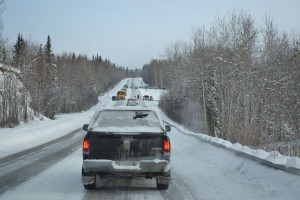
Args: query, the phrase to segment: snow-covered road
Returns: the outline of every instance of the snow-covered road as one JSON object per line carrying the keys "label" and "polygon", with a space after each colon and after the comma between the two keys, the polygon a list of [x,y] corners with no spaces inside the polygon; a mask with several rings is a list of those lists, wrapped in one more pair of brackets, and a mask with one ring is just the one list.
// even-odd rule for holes
{"label": "snow-covered road", "polygon": [[181,199],[253,199],[297,199],[300,194],[299,188],[300,186],[300,181],[298,176],[288,174],[284,172],[267,167],[224,150],[200,141],[195,137],[182,134],[177,131],[173,131],[170,135],[172,142],[172,175],[173,179],[169,190],[174,192],[183,188],[183,195]]}
{"label": "snow-covered road", "polygon": [[[171,156],[172,176],[169,189],[165,191],[160,191],[156,189],[156,184],[154,180],[146,180],[142,178],[134,179],[107,178],[97,181],[97,189],[93,191],[88,191],[84,189],[81,183],[81,168],[82,160],[80,147],[69,146],[73,153],[62,159],[51,158],[57,160],[55,164],[48,166],[44,166],[44,170],[40,171],[35,174],[31,171],[31,176],[27,176],[26,180],[12,188],[0,196],[0,200],[20,199],[59,200],[108,199],[130,199],[134,200],[145,199],[180,199],[178,200],[187,199],[244,199],[273,199],[299,199],[300,193],[300,180],[299,176],[290,174],[285,172],[264,166],[256,162],[246,159],[231,152],[204,142],[194,136],[181,133],[174,127],[168,134],[171,140]],[[147,106],[157,108],[157,101],[146,102]],[[35,162],[36,165],[44,165],[45,163]]]}
{"label": "snow-covered road", "polygon": [[82,131],[77,130],[70,133],[65,136],[49,142],[40,146],[6,157],[0,160],[0,194],[8,190],[12,189],[21,184],[25,182],[29,179],[35,176],[41,172],[55,164],[59,161],[63,159],[76,150],[81,147],[83,136]]}

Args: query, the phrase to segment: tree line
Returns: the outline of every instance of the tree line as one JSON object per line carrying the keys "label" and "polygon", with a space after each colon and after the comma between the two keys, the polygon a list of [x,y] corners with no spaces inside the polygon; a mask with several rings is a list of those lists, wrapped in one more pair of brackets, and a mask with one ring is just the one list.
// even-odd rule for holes
{"label": "tree line", "polygon": [[37,44],[29,40],[25,40],[21,34],[19,34],[11,52],[6,51],[6,46],[4,42],[0,42],[0,75],[1,79],[0,100],[0,111],[1,127],[12,127],[22,121],[32,120],[35,117],[43,118],[43,115],[53,120],[56,113],[71,112],[76,112],[86,110],[98,102],[98,96],[106,91],[124,78],[138,75],[140,70],[130,70],[127,68],[117,66],[107,59],[103,59],[98,55],[94,56],[90,59],[85,55],[70,53],[63,53],[58,55],[54,55],[50,36],[48,36],[45,44]]}
{"label": "tree line", "polygon": [[216,17],[214,24],[207,29],[203,27],[193,30],[190,42],[178,42],[166,48],[166,58],[152,61],[143,67],[142,75],[147,84],[168,88],[169,93],[163,97],[160,103],[161,108],[173,119],[194,131],[202,132],[207,134],[252,147],[261,148],[269,151],[276,150],[289,156],[300,156],[300,57],[299,53],[300,41],[298,36],[280,32],[270,17],[265,17],[261,26],[256,25],[255,21],[250,14],[241,11],[231,13],[223,17]]}

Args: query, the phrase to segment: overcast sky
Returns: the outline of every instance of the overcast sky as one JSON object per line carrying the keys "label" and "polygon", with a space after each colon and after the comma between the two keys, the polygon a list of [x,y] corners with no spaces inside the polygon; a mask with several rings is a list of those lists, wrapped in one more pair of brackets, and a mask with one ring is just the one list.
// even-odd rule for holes
{"label": "overcast sky", "polygon": [[71,52],[86,54],[91,58],[93,54],[98,54],[116,64],[131,68],[140,68],[154,58],[163,58],[165,46],[180,40],[189,40],[192,29],[203,26],[209,27],[217,15],[223,16],[234,10],[243,10],[251,14],[256,20],[257,24],[261,23],[263,16],[268,15],[273,18],[275,23],[281,31],[300,33],[300,0],[6,0],[6,9],[2,17],[4,27],[3,37],[8,39],[9,43],[15,43],[18,33],[22,34],[24,38],[45,44],[47,35],[51,36],[54,53]]}

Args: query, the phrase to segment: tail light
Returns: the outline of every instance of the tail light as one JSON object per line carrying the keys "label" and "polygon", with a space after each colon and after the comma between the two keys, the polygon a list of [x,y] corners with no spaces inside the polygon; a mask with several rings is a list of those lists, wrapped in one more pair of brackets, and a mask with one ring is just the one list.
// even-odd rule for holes
{"label": "tail light", "polygon": [[89,152],[89,140],[87,139],[86,138],[83,142],[83,148],[82,146],[83,150],[83,154],[88,154]]}
{"label": "tail light", "polygon": [[168,140],[164,140],[163,147],[165,155],[171,154],[170,153],[171,149],[170,141]]}

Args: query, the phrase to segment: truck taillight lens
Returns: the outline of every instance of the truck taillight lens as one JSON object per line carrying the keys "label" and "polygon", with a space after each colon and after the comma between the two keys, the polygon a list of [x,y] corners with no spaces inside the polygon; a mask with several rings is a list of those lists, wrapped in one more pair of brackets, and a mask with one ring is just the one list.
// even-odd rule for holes
{"label": "truck taillight lens", "polygon": [[170,152],[171,149],[170,142],[169,140],[164,140],[164,152]]}
{"label": "truck taillight lens", "polygon": [[88,153],[89,151],[89,140],[84,140],[83,143],[83,153]]}

